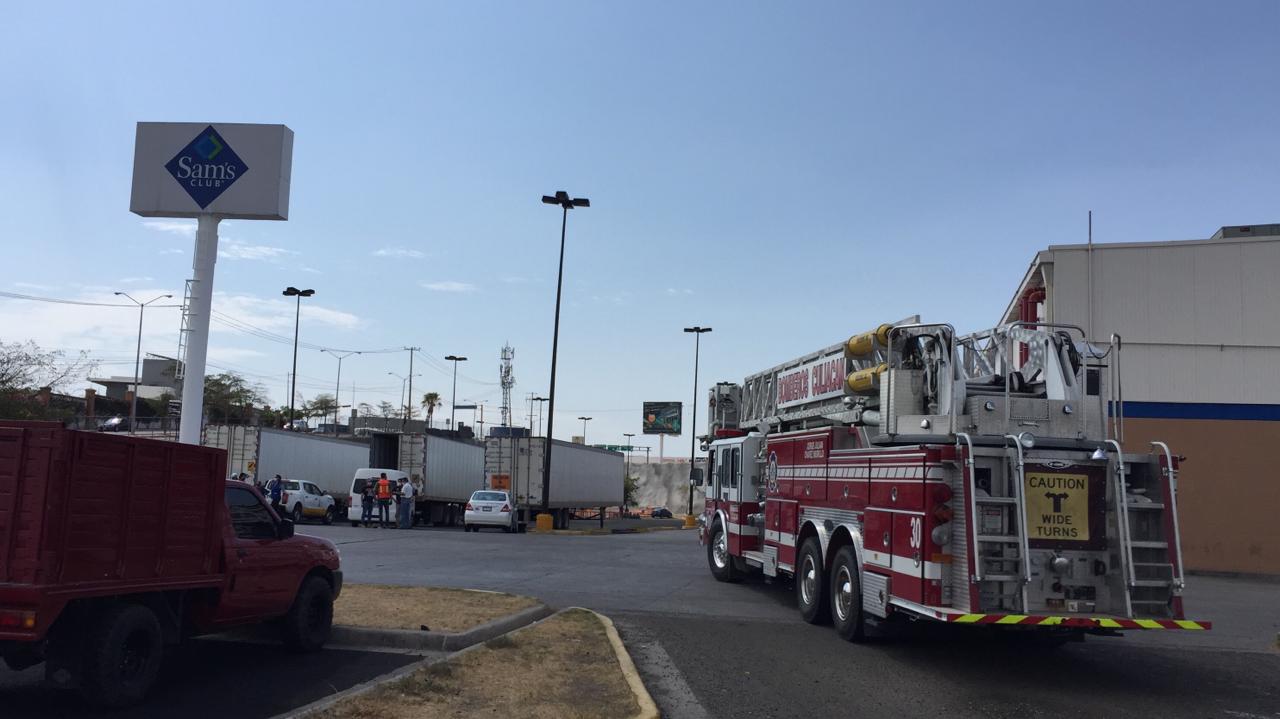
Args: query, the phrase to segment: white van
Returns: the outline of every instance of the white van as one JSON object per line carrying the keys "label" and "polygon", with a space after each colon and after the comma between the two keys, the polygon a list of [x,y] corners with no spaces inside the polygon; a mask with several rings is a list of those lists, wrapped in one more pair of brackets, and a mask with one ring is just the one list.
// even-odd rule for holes
{"label": "white van", "polygon": [[[348,504],[347,517],[352,527],[357,527],[361,522],[363,503],[363,494],[366,484],[377,481],[382,473],[386,473],[387,477],[391,482],[393,491],[401,478],[408,480],[409,476],[404,472],[398,470],[377,468],[362,468],[355,471],[350,490],[350,500]],[[390,521],[395,522],[395,506],[393,503],[389,516]],[[375,506],[373,514],[375,522],[377,519],[377,509]]]}

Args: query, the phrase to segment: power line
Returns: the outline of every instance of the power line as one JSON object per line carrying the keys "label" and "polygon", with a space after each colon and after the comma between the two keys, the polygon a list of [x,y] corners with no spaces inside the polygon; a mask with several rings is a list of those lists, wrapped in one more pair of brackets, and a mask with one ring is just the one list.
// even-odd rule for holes
{"label": "power line", "polygon": [[[137,308],[134,304],[96,302],[43,297],[5,291],[0,291],[0,296],[14,299],[72,305],[129,308]],[[181,308],[181,304],[172,304],[170,305],[149,305],[154,308]]]}

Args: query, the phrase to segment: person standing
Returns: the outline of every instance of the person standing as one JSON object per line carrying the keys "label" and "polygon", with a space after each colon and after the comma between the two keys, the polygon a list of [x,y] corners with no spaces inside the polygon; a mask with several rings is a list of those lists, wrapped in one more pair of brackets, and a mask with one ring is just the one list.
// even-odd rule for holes
{"label": "person standing", "polygon": [[413,521],[414,501],[415,489],[414,485],[405,478],[400,478],[400,487],[399,524],[399,529],[411,529]]}
{"label": "person standing", "polygon": [[384,471],[376,483],[376,489],[379,517],[379,528],[386,528],[388,524],[390,507],[392,499],[392,490],[391,483]]}
{"label": "person standing", "polygon": [[276,474],[273,479],[269,482],[267,487],[272,508],[276,512],[277,516],[283,518],[283,510],[281,504],[283,489],[283,480],[281,474]]}
{"label": "person standing", "polygon": [[376,503],[376,481],[371,479],[364,482],[361,492],[361,519],[363,526],[367,528],[371,525],[374,514]]}

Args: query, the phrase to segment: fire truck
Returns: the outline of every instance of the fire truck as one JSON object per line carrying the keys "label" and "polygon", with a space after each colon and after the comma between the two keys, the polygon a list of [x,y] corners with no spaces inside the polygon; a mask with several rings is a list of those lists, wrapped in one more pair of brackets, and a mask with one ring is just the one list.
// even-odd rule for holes
{"label": "fire truck", "polygon": [[913,319],[876,328],[733,383],[719,383],[711,390],[706,473],[694,472],[693,483],[706,485],[707,501],[698,525],[712,575],[722,582],[735,582],[751,571],[792,580],[801,616],[810,623],[832,623],[841,637],[852,641],[902,619],[1029,628],[1070,637],[1143,629],[1209,630],[1211,623],[1185,619],[1182,598],[1184,579],[1176,510],[1178,458],[1163,442],[1152,443],[1148,453],[1125,452],[1119,373],[1120,337],[1094,345],[1079,327],[1023,321],[960,337],[950,324],[923,324]]}

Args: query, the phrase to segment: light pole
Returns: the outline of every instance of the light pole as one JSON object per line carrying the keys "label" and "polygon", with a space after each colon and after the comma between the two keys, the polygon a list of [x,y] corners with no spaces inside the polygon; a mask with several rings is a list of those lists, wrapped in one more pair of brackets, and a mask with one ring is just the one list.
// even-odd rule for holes
{"label": "light pole", "polygon": [[629,475],[629,459],[632,448],[632,438],[636,435],[633,433],[624,433],[623,435],[626,439],[627,450],[626,457],[625,471],[628,477]]}
{"label": "light pole", "polygon": [[586,444],[587,428],[587,422],[594,418],[591,417],[581,416],[577,418],[583,422],[583,441],[584,445]]}
{"label": "light pole", "polygon": [[[340,353],[334,350],[326,349],[322,349],[321,351],[337,358],[338,362],[337,380],[335,386],[334,429],[334,437],[338,436],[339,415],[340,403],[339,397],[342,360],[349,356],[363,354],[359,351],[351,351]],[[354,408],[354,397],[352,407]]]}
{"label": "light pole", "polygon": [[402,403],[402,410],[407,411],[406,404],[405,387],[406,383],[410,381],[413,376],[422,376],[421,373],[413,374],[407,376],[403,376],[393,372],[388,371],[387,374],[391,376],[401,379],[402,383],[402,393],[401,397]]}
{"label": "light pole", "polygon": [[537,403],[537,432],[535,436],[541,436],[542,407],[542,403],[549,401],[548,398],[538,397],[533,397],[532,401]]}
{"label": "light pole", "polygon": [[550,477],[556,379],[556,368],[558,348],[558,336],[562,289],[563,271],[567,214],[570,209],[577,207],[589,207],[590,203],[588,198],[571,198],[566,191],[557,191],[554,196],[543,195],[542,202],[551,205],[559,205],[562,209],[562,227],[557,284],[551,365],[546,448],[543,459],[542,494],[543,509],[549,509],[549,499]]}
{"label": "light pole", "polygon": [[140,379],[140,355],[143,324],[143,315],[146,306],[161,299],[172,298],[172,294],[165,294],[144,302],[139,302],[126,293],[120,291],[113,293],[117,296],[124,296],[139,307],[139,319],[136,356],[135,361],[135,372],[129,418],[130,434],[135,434],[136,422],[136,405]]}
{"label": "light pole", "polygon": [[296,366],[300,319],[300,302],[303,297],[312,297],[315,293],[314,289],[300,290],[292,285],[282,291],[282,295],[296,297],[295,326],[295,333],[293,353],[293,369],[291,381],[289,404],[289,428],[294,430],[294,409],[296,393]]}
{"label": "light pole", "polygon": [[453,383],[451,401],[451,412],[450,425],[456,431],[456,390],[457,368],[458,362],[467,360],[466,356],[456,356],[451,354],[445,357],[445,360],[453,362]]}
{"label": "light pole", "polygon": [[700,334],[713,331],[710,327],[693,326],[684,328],[683,332],[695,334],[695,356],[693,402],[691,432],[691,451],[687,515],[693,515],[693,494],[697,439],[696,430],[696,424],[698,397],[697,398],[698,367],[700,347]]}

